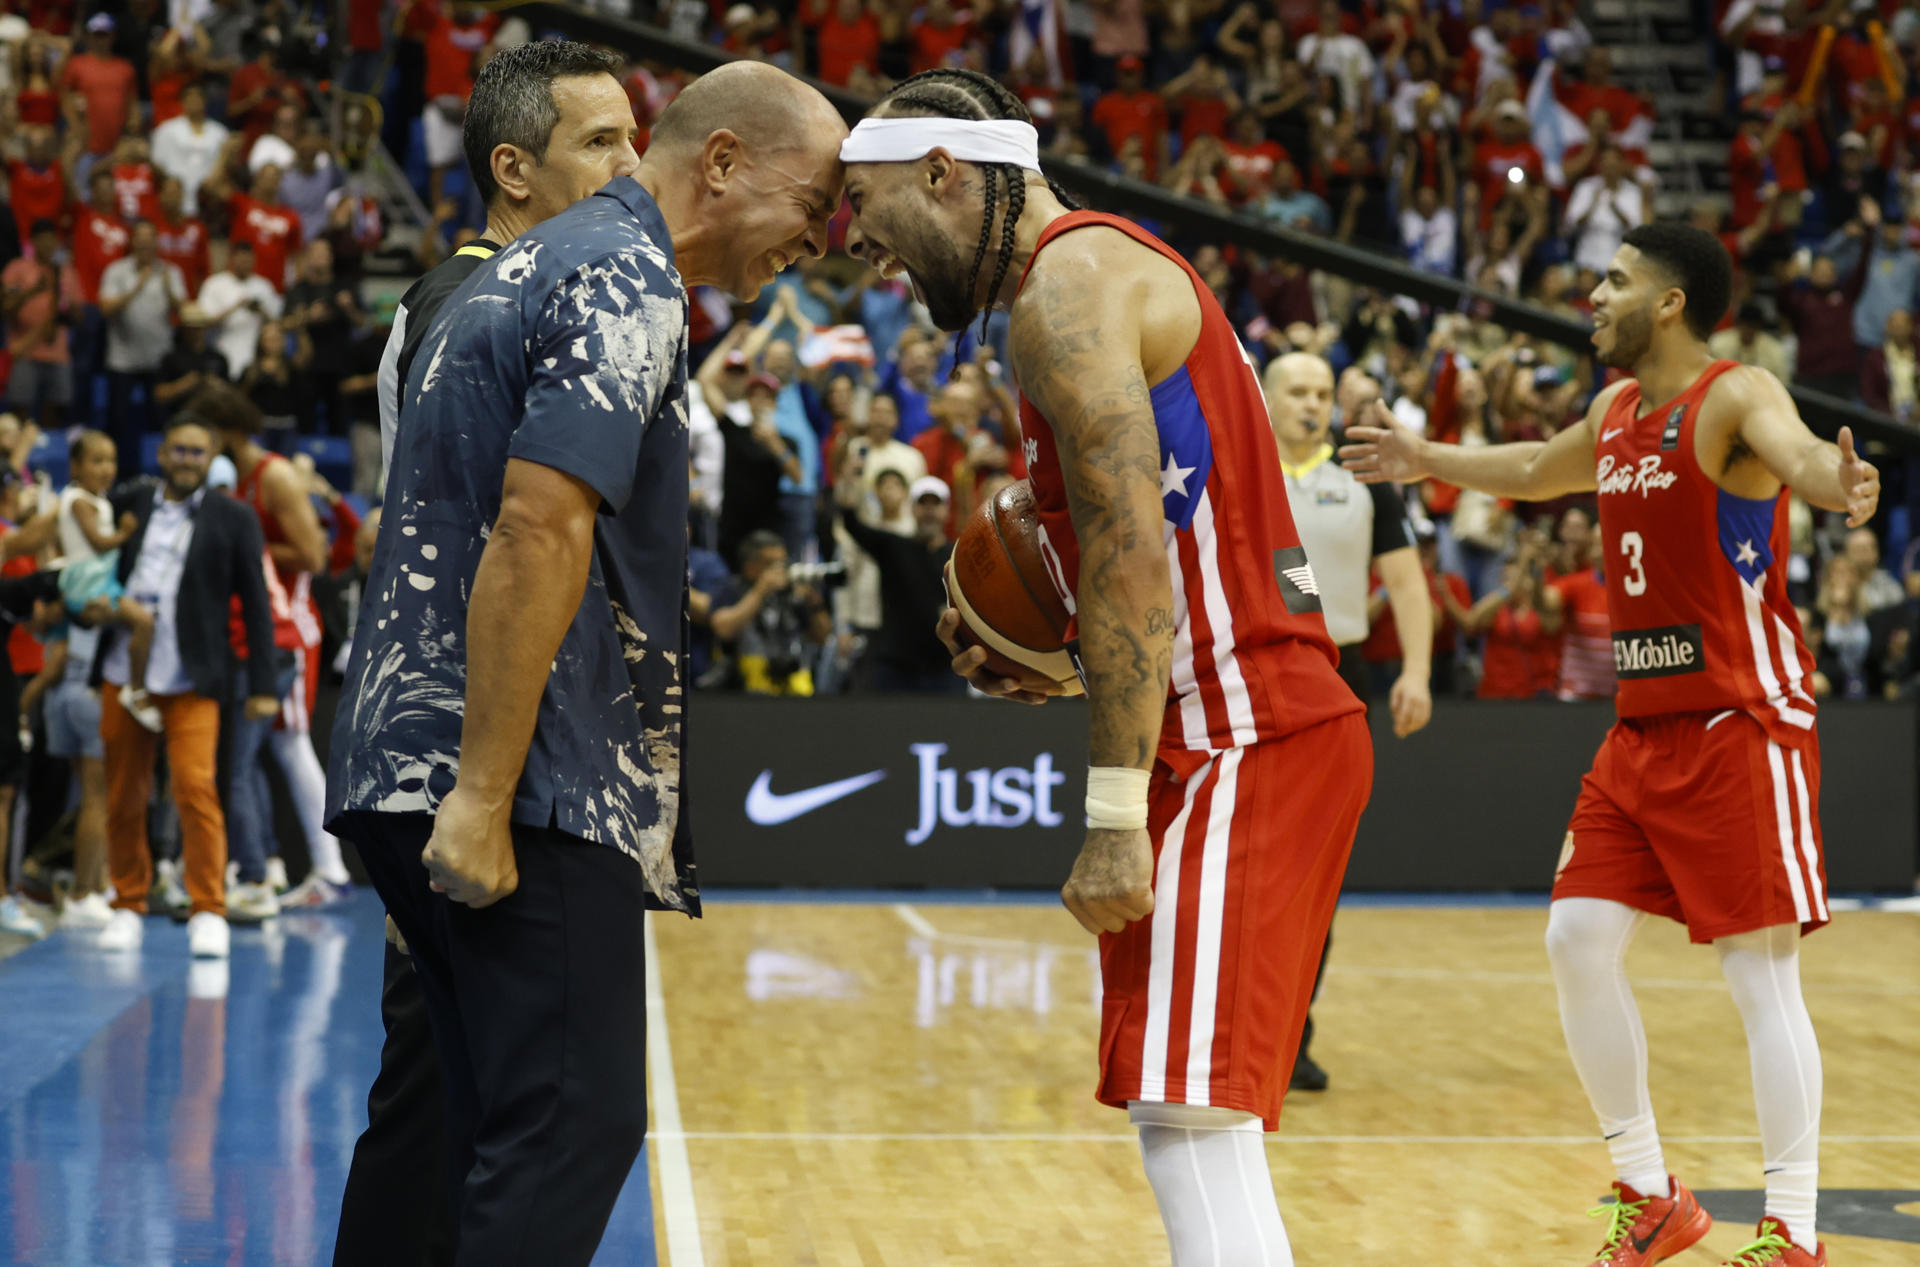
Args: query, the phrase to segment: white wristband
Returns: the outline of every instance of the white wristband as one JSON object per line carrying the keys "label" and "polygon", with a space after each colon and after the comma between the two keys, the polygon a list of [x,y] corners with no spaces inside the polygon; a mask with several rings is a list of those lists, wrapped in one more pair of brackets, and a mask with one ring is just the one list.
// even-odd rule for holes
{"label": "white wristband", "polygon": [[1087,827],[1105,830],[1141,830],[1147,826],[1149,771],[1132,768],[1089,767],[1085,806]]}

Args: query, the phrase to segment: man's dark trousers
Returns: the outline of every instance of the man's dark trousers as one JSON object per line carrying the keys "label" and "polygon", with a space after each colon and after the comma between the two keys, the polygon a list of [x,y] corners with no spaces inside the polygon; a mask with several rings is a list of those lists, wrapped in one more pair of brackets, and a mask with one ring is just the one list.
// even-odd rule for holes
{"label": "man's dark trousers", "polygon": [[[433,823],[426,815],[353,814],[341,823],[406,942],[427,1003],[445,1089],[457,1267],[588,1266],[643,1142],[646,1122],[645,1079],[644,884],[640,866],[617,851],[548,828],[512,827],[519,886],[513,895],[486,909],[474,911],[431,892],[420,858]],[[351,1235],[371,1245],[383,1229],[355,1229]]]}
{"label": "man's dark trousers", "polygon": [[333,1262],[336,1267],[386,1262],[407,1267],[450,1267],[453,1261],[453,1233],[449,1200],[445,1092],[425,995],[408,955],[389,943],[386,947],[381,1011],[384,1033],[380,1070],[368,1095],[368,1126],[356,1144],[343,1201]]}

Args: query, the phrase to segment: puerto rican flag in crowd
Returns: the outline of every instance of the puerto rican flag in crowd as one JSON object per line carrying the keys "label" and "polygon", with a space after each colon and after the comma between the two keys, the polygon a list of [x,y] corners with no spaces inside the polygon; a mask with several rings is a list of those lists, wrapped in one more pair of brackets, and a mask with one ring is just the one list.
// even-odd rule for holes
{"label": "puerto rican flag in crowd", "polygon": [[[1544,160],[1548,183],[1556,188],[1563,188],[1562,162],[1568,152],[1588,143],[1591,138],[1585,115],[1568,104],[1570,100],[1578,101],[1575,87],[1559,79],[1556,60],[1549,58],[1541,63],[1529,88],[1525,102],[1532,131],[1532,140]],[[1653,117],[1639,109],[1631,118],[1613,120],[1613,139],[1627,152],[1643,151],[1653,137]]]}
{"label": "puerto rican flag in crowd", "polygon": [[1008,51],[1010,65],[1017,67],[1023,66],[1036,46],[1043,50],[1047,67],[1046,82],[1055,89],[1063,86],[1065,79],[1060,50],[1060,12],[1056,0],[1020,0],[1009,35]]}

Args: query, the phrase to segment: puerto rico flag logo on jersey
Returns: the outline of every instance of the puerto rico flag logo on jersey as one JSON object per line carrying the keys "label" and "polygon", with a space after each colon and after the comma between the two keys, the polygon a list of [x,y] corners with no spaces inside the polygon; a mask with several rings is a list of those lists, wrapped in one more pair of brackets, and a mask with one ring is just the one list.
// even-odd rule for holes
{"label": "puerto rico flag logo on jersey", "polygon": [[1159,436],[1163,511],[1166,522],[1183,531],[1191,527],[1199,499],[1205,491],[1214,459],[1207,419],[1197,398],[1187,368],[1183,365],[1177,372],[1151,389],[1150,397]]}

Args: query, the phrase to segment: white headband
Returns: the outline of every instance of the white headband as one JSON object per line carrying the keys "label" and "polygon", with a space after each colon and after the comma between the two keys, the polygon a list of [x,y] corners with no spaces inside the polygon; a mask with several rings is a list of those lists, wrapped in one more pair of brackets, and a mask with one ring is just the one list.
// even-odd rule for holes
{"label": "white headband", "polygon": [[967,120],[933,117],[866,119],[856,125],[840,148],[840,157],[844,163],[903,162],[920,159],[936,148],[944,148],[956,159],[981,163],[1011,164],[1039,173],[1038,134],[1031,124],[1015,120]]}

